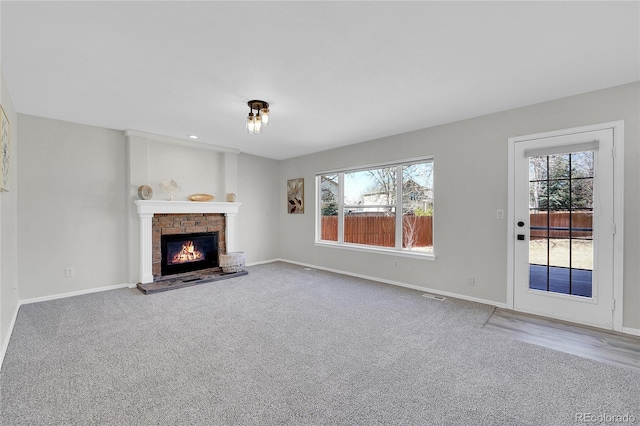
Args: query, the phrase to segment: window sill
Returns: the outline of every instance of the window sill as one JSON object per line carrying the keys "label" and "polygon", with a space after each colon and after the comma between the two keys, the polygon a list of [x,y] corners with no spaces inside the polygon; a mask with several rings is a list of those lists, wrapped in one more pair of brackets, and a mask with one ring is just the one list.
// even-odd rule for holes
{"label": "window sill", "polygon": [[422,253],[376,247],[353,244],[348,244],[323,241],[316,241],[315,246],[340,249],[363,252],[381,254],[402,257],[426,260],[435,261],[436,255],[432,253]]}

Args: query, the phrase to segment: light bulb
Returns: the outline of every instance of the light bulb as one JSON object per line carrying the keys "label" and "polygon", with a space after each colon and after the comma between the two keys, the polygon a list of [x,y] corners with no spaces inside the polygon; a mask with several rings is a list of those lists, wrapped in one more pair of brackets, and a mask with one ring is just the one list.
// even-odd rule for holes
{"label": "light bulb", "polygon": [[259,134],[261,133],[262,121],[260,115],[258,115],[254,118],[255,126],[254,132],[255,134]]}
{"label": "light bulb", "polygon": [[268,126],[270,117],[269,114],[269,109],[267,108],[262,108],[260,111],[263,125]]}
{"label": "light bulb", "polygon": [[252,112],[250,112],[250,114],[248,116],[246,125],[247,131],[248,133],[253,134],[255,131],[255,125],[254,116]]}

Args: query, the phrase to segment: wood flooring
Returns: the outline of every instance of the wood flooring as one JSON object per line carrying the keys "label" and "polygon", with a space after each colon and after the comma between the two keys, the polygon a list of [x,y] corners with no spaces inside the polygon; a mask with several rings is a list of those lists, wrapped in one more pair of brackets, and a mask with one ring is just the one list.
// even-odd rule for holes
{"label": "wood flooring", "polygon": [[514,339],[605,363],[633,369],[640,372],[640,337],[600,329],[522,313],[500,308],[496,308],[484,327],[486,330],[508,336]]}

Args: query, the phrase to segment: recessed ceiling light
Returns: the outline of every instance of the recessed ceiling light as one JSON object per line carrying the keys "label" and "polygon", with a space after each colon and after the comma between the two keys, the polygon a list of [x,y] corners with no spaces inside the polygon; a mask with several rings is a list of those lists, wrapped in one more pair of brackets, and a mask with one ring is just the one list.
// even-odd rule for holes
{"label": "recessed ceiling light", "polygon": [[189,135],[188,137],[191,139],[198,139],[198,136],[194,135]]}

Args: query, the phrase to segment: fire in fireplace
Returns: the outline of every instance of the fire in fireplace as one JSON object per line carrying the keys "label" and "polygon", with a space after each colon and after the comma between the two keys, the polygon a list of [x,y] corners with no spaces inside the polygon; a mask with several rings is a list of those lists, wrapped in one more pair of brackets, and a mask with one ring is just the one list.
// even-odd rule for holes
{"label": "fire in fireplace", "polygon": [[161,235],[161,273],[163,276],[217,267],[218,265],[218,232],[209,232],[205,233],[175,234]]}

